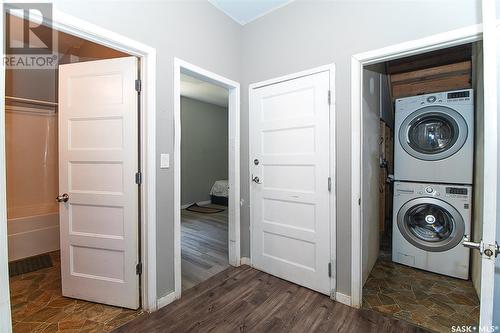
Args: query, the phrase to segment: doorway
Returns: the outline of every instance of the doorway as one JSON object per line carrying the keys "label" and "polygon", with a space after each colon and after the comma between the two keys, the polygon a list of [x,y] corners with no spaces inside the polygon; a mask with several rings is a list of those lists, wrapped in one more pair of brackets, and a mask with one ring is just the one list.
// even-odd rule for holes
{"label": "doorway", "polygon": [[250,213],[251,229],[251,264],[255,268],[330,296],[336,299],[335,282],[335,147],[334,139],[335,117],[334,100],[334,64],[251,85],[249,89],[250,109],[250,187],[251,209]]}
{"label": "doorway", "polygon": [[[239,83],[233,81],[176,58],[174,62],[175,129],[174,156],[174,205],[176,209],[174,217],[175,298],[180,298],[183,290],[187,289],[227,267],[240,265],[240,156],[239,137],[240,125],[239,114],[240,100]],[[170,302],[172,298],[168,294],[163,300],[159,300],[160,307]],[[217,129],[215,133],[207,133],[209,125]],[[217,143],[217,147],[207,146],[201,147],[212,141]],[[196,137],[203,133],[206,135],[196,142]],[[165,163],[170,158],[164,155],[161,159]],[[203,124],[200,120],[208,116],[207,123]],[[204,178],[196,180],[193,175]],[[199,163],[208,163],[204,166],[200,167]],[[196,130],[196,126],[205,126]],[[167,162],[162,167],[169,167]]]}
{"label": "doorway", "polygon": [[229,200],[228,167],[229,146],[228,141],[228,90],[181,72],[181,208],[181,251],[182,291],[186,290],[229,267],[228,206]]}
{"label": "doorway", "polygon": [[[100,44],[77,36],[71,33],[79,30],[70,22],[63,23],[67,18],[61,13],[53,26],[62,28],[42,27],[58,35],[61,49],[54,50],[64,64],[59,71],[60,86],[63,85],[62,102],[58,104],[57,69],[44,69],[14,73],[15,69],[7,72],[6,116],[7,142],[7,199],[9,210],[9,255],[13,263],[10,268],[15,280],[11,286],[11,293],[13,324],[28,328],[41,327],[49,323],[42,319],[58,319],[57,313],[67,306],[79,305],[83,311],[87,302],[63,297],[67,296],[94,301],[100,301],[95,298],[86,296],[85,290],[91,290],[90,284],[81,292],[75,291],[68,279],[63,279],[63,293],[61,294],[60,256],[57,252],[59,240],[57,233],[59,228],[57,206],[54,210],[54,194],[61,183],[57,184],[63,169],[68,166],[67,175],[79,176],[69,182],[70,199],[61,194],[58,199],[67,211],[61,214],[62,220],[69,211],[69,223],[64,223],[62,228],[70,226],[69,236],[87,237],[99,233],[86,221],[90,215],[104,217],[102,213],[77,211],[75,207],[79,205],[88,207],[89,202],[82,202],[75,204],[78,196],[86,195],[89,200],[90,183],[106,186],[106,181],[96,181],[93,177],[97,173],[83,170],[90,165],[85,163],[87,157],[78,157],[73,154],[71,163],[59,157],[56,150],[64,151],[64,147],[57,143],[57,138],[63,138],[67,135],[72,149],[90,152],[88,145],[105,150],[111,147],[96,147],[106,143],[116,144],[116,141],[96,140],[103,126],[92,126],[90,116],[78,111],[69,117],[67,113],[71,108],[69,103],[64,103],[64,96],[72,96],[71,101],[75,101],[75,94],[85,98],[85,87],[91,90],[101,83],[111,91],[111,87],[101,80],[90,85],[75,81],[82,76],[89,80],[93,75],[102,78],[111,72],[127,76],[126,87],[116,87],[120,92],[129,91],[133,97],[129,104],[132,108],[132,113],[126,112],[129,121],[122,121],[133,125],[133,130],[137,131],[139,118],[148,119],[137,113],[137,105],[146,106],[146,98],[139,102],[138,93],[135,88],[139,70],[136,50],[132,52],[132,58],[123,47],[121,51],[103,45],[111,45],[103,36]],[[75,243],[69,246],[72,257],[70,275],[74,277],[85,278],[95,281],[119,282],[120,276],[108,277],[98,275],[108,269],[101,265],[97,268],[88,247],[81,241],[80,247]],[[135,264],[140,261],[138,231],[135,238],[122,235],[134,249],[132,270],[135,278],[126,277],[127,284],[133,282],[134,304],[122,304],[128,307],[135,308],[139,307],[139,279],[142,275],[137,275]],[[114,313],[106,320],[111,326],[123,324],[121,320],[110,322],[116,316],[132,318],[140,312],[105,306],[101,304],[93,304],[103,312]],[[101,303],[120,305],[120,296],[114,292],[104,296]],[[28,186],[41,186],[25,193],[33,192],[28,196],[19,196],[15,184],[24,189]],[[139,213],[136,209],[132,223],[126,223],[138,230],[146,220],[138,221]],[[14,163],[20,159],[19,149],[29,153],[30,163],[21,162],[20,166]],[[145,148],[144,141],[136,134],[130,137],[134,144]],[[77,104],[85,104],[88,110],[109,111],[110,109],[91,108],[91,98]],[[63,126],[63,132],[57,130],[58,117],[61,126],[61,115],[70,118]],[[25,176],[33,180],[30,185],[18,173],[24,170],[30,168]],[[117,121],[122,118],[112,115],[106,119],[102,113],[98,119]],[[108,235],[109,242],[113,241],[118,245],[120,239],[119,235]],[[119,63],[127,68],[127,73],[110,67]],[[129,198],[138,206],[139,196],[131,194]],[[132,165],[137,165],[139,158],[136,147]],[[97,30],[90,24],[85,35],[90,37],[92,31]],[[104,208],[112,208],[119,207],[119,202],[115,201]],[[144,308],[150,309],[150,298],[146,296]],[[20,130],[23,125],[29,126],[34,130],[28,132]],[[131,178],[135,188],[134,177],[138,169],[135,166]],[[148,284],[144,282],[142,291],[149,292]],[[109,215],[106,221],[121,222]],[[27,260],[32,259],[27,264],[13,262],[20,260]],[[97,321],[89,324],[104,325],[104,321]],[[85,136],[89,131],[93,131],[94,137]],[[112,161],[118,165],[126,166],[126,163]],[[9,145],[13,140],[22,145]],[[117,245],[111,252],[120,252]],[[109,32],[100,29],[99,34],[105,34]],[[104,99],[110,97],[104,94],[98,97]],[[84,176],[93,178],[82,182]],[[72,87],[73,93],[63,90]],[[34,300],[41,308],[32,305]],[[147,153],[143,149],[141,159]],[[144,107],[145,114],[151,109]],[[119,228],[110,228],[116,233]],[[12,16],[10,20],[21,20]],[[84,286],[79,282],[77,288]],[[121,40],[125,44],[131,41]],[[69,86],[67,80],[73,80]],[[84,253],[75,253],[83,249]],[[104,71],[98,72],[99,66]],[[143,167],[150,165],[143,162]],[[149,242],[142,242],[146,247]],[[133,234],[126,230],[128,236]],[[92,96],[97,97],[94,90]],[[144,193],[143,200],[148,196]],[[146,77],[144,72],[140,77]],[[42,165],[42,170],[36,167]],[[38,268],[42,270],[30,271]],[[49,94],[43,95],[48,90]],[[144,63],[141,67],[146,68]]]}
{"label": "doorway", "polygon": [[428,45],[421,49],[414,49],[397,52],[399,45],[394,46],[395,53],[389,51],[374,55],[374,61],[360,62],[353,58],[353,66],[360,64],[361,77],[353,77],[353,95],[362,97],[362,102],[354,97],[353,114],[353,127],[361,131],[353,133],[353,141],[361,133],[361,141],[352,144],[355,151],[361,142],[360,161],[353,155],[353,192],[359,185],[360,200],[353,209],[353,305],[384,312],[422,327],[437,331],[449,331],[452,326],[478,327],[481,274],[480,256],[462,245],[463,240],[480,239],[482,234],[483,184],[484,159],[483,53],[480,31],[475,27],[415,41],[414,45]]}

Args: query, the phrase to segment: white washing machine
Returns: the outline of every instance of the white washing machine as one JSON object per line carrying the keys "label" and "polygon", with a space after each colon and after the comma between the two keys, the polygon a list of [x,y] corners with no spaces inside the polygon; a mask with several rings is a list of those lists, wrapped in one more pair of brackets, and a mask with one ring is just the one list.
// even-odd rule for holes
{"label": "white washing machine", "polygon": [[473,89],[444,92],[397,99],[395,105],[395,124],[394,179],[399,180],[443,183],[472,184],[473,178],[473,148],[474,126],[474,112]]}
{"label": "white washing machine", "polygon": [[461,245],[464,235],[470,235],[471,227],[471,206],[472,190],[471,186],[402,182],[394,182],[394,191],[393,236],[392,260],[398,263],[437,273],[468,280],[469,274],[469,249]]}

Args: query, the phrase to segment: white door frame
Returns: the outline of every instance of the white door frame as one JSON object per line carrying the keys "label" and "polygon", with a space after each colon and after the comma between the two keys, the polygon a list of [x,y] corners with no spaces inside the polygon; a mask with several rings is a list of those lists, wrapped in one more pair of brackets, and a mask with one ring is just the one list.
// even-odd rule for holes
{"label": "white door frame", "polygon": [[[330,194],[330,260],[332,263],[332,272],[330,280],[331,298],[345,304],[350,303],[347,295],[336,292],[337,279],[336,258],[336,165],[335,126],[336,122],[335,95],[335,64],[332,63],[314,68],[260,82],[254,83],[249,85],[249,110],[252,110],[253,90],[262,87],[315,74],[326,71],[330,71],[330,88],[331,92],[330,115],[330,173],[333,182]],[[250,191],[250,264],[253,268],[252,256],[253,246],[252,236],[253,230],[251,203],[252,205],[252,180],[249,174],[248,182]],[[251,128],[252,124],[249,124],[249,135],[248,139],[249,145],[249,163],[253,163],[253,159],[251,145]]]}
{"label": "white door frame", "polygon": [[[143,183],[141,187],[141,246],[140,250],[143,267],[143,272],[141,276],[141,290],[142,308],[147,311],[153,311],[157,309],[156,258],[156,127],[156,49],[114,32],[54,9],[52,20],[52,28],[129,54],[140,58],[140,76],[142,83],[142,89],[140,101],[140,144],[141,154],[140,158],[143,176]],[[0,140],[0,151],[3,155],[0,159],[0,175],[5,175],[5,142],[3,136]],[[0,239],[7,239],[6,216],[3,212],[0,218]],[[6,188],[2,178],[0,185],[0,205],[6,208]],[[4,284],[5,276],[8,282],[8,272],[3,261],[0,271],[2,285],[0,286],[2,290],[8,290]],[[3,109],[5,101],[5,92],[3,88],[1,104],[0,128],[5,128],[5,122]],[[5,69],[2,65],[2,78],[5,74]],[[40,19],[34,15],[32,19]],[[2,255],[7,252],[0,251]]]}
{"label": "white door frame", "polygon": [[236,82],[189,63],[178,58],[174,58],[174,271],[175,299],[180,298],[182,290],[181,249],[181,138],[181,73],[188,74],[204,81],[209,82],[228,89],[229,93],[228,109],[229,165],[228,171],[229,175],[229,205],[228,224],[229,264],[236,267],[240,265],[240,150],[240,84]]}
{"label": "white door frame", "polygon": [[351,59],[351,120],[352,128],[351,145],[352,149],[351,162],[351,189],[352,193],[351,202],[351,219],[352,223],[351,238],[351,290],[352,306],[358,308],[362,306],[362,255],[363,250],[362,233],[362,209],[361,202],[363,178],[362,173],[363,162],[362,157],[363,128],[362,119],[362,100],[363,66],[383,62],[399,58],[478,41],[482,39],[482,25],[478,24],[402,43],[366,52],[353,55]]}

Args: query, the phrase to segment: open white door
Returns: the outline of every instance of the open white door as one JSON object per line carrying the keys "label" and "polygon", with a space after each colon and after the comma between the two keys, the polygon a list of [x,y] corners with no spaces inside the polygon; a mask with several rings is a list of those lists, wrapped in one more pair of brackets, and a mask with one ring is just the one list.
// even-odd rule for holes
{"label": "open white door", "polygon": [[60,221],[62,292],[64,296],[134,309],[139,308],[139,276],[135,273],[138,261],[138,187],[134,177],[138,169],[138,95],[135,89],[135,81],[138,75],[137,57],[121,58],[68,64],[59,66],[59,161]]}
{"label": "open white door", "polygon": [[482,243],[475,243],[469,244],[481,250],[481,280],[480,303],[480,332],[496,332],[500,326],[500,257],[496,257],[498,235],[500,230],[500,218],[499,191],[500,187],[499,166],[499,151],[500,143],[498,129],[500,125],[498,114],[499,81],[500,77],[498,64],[500,60],[500,31],[496,19],[495,1],[482,1],[483,27],[484,83],[484,183],[483,219],[483,228]]}
{"label": "open white door", "polygon": [[330,168],[330,107],[329,103],[330,71],[321,72],[255,88],[251,92],[250,124],[251,160],[250,170],[252,174],[251,199],[252,249],[251,254],[252,264],[255,268],[325,294],[330,294],[330,194],[329,190]]}

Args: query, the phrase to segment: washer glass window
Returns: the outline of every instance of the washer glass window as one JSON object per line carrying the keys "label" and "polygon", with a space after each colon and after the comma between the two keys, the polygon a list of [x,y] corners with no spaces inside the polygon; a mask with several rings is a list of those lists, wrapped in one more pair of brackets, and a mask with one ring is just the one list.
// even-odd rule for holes
{"label": "washer glass window", "polygon": [[414,122],[410,123],[410,127],[408,131],[408,144],[415,150],[421,153],[428,154],[434,154],[442,152],[448,149],[455,144],[458,138],[458,130],[456,122],[452,119],[439,114],[428,114],[419,118],[416,118]]}
{"label": "washer glass window", "polygon": [[409,231],[420,240],[428,242],[439,242],[447,239],[452,235],[454,228],[454,220],[450,213],[437,205],[424,203],[415,206],[408,210],[405,216],[405,222]]}
{"label": "washer glass window", "polygon": [[429,161],[434,161],[448,158],[460,150],[466,141],[468,134],[468,129],[467,124],[462,116],[456,111],[448,107],[442,106],[435,105],[424,107],[413,112],[403,121],[399,130],[399,141],[403,149],[409,154],[418,159]]}
{"label": "washer glass window", "polygon": [[458,245],[461,241],[465,232],[465,223],[461,215],[456,208],[452,206],[448,203],[439,199],[426,197],[419,197],[411,200],[402,205],[398,212],[397,219],[397,226],[402,236],[410,243],[416,247],[427,251],[438,252],[446,251]]}

